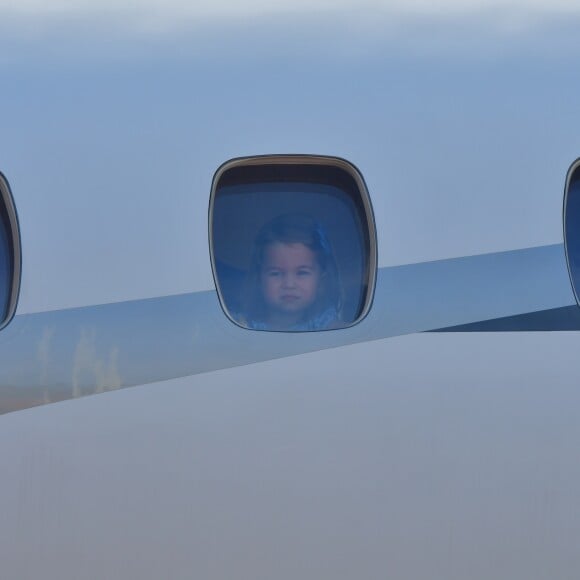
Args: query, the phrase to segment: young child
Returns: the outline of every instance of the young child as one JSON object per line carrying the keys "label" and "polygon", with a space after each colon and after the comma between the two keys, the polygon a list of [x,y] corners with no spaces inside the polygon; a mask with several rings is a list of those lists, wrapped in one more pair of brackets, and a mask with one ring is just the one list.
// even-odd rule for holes
{"label": "young child", "polygon": [[284,214],[263,225],[255,241],[253,256],[243,295],[244,315],[239,317],[239,323],[252,329],[294,331],[322,330],[338,327],[342,298],[338,271],[331,247],[321,226],[309,216],[298,214]]}

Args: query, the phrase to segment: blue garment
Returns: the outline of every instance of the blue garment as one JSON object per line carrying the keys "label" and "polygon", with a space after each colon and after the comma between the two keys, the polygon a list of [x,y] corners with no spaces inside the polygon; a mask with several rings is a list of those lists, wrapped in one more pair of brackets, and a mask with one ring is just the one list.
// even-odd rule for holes
{"label": "blue garment", "polygon": [[[329,307],[321,313],[313,318],[296,324],[282,330],[288,332],[313,331],[325,330],[338,327],[338,313],[334,307]],[[269,323],[263,321],[251,320],[246,319],[243,315],[239,315],[235,312],[233,316],[235,320],[245,327],[256,330],[269,330],[278,331],[282,329],[272,327]]]}

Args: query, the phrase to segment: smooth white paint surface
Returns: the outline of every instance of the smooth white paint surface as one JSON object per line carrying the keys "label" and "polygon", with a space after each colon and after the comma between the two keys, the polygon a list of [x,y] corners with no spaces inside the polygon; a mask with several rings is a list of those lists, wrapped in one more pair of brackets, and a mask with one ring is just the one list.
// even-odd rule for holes
{"label": "smooth white paint surface", "polygon": [[573,366],[579,346],[577,333],[510,333],[506,334],[417,335],[359,345],[86,398],[3,416],[0,422],[0,453],[3,458],[0,503],[0,550],[4,578],[146,579],[151,578],[353,579],[393,578],[544,580],[549,577],[574,579],[578,568],[580,469],[576,460],[579,429],[577,376]]}

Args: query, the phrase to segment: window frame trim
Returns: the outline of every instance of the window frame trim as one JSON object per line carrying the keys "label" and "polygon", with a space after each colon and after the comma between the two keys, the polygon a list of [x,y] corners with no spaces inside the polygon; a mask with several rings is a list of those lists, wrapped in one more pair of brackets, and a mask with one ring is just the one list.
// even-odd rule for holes
{"label": "window frame trim", "polygon": [[0,198],[6,210],[10,229],[9,236],[11,240],[13,257],[13,265],[12,280],[9,297],[9,301],[6,318],[0,322],[0,330],[4,329],[14,318],[16,312],[20,292],[22,272],[22,252],[19,220],[11,189],[8,181],[4,174],[0,171]]}
{"label": "window frame trim", "polygon": [[[242,325],[231,316],[225,305],[225,301],[218,280],[213,241],[213,220],[214,204],[218,186],[223,175],[233,168],[245,166],[278,165],[314,165],[336,167],[343,170],[351,176],[356,184],[364,211],[364,224],[368,232],[369,246],[367,282],[368,290],[364,305],[359,316],[352,322],[338,329],[328,329],[316,331],[303,331],[307,333],[349,329],[359,324],[368,316],[374,301],[378,268],[378,244],[375,218],[370,196],[366,183],[360,171],[354,164],[343,158],[334,156],[311,154],[267,154],[232,158],[220,165],[213,176],[209,200],[208,213],[208,235],[210,259],[214,286],[218,296],[220,307],[228,319],[238,327],[250,331],[254,330]],[[303,332],[273,331],[267,332],[281,332],[287,334],[299,334]]]}
{"label": "window frame trim", "polygon": [[577,158],[570,166],[566,176],[562,212],[563,238],[566,263],[569,278],[576,304],[576,305],[580,307],[580,298],[575,284],[570,262],[570,258],[568,250],[568,240],[566,226],[566,221],[569,190],[573,175],[580,169],[580,158]]}

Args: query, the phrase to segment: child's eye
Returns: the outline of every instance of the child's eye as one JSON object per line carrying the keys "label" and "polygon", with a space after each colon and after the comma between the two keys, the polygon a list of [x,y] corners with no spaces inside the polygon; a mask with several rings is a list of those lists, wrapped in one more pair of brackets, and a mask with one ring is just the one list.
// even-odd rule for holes
{"label": "child's eye", "polygon": [[311,275],[311,271],[306,269],[304,270],[299,270],[298,273],[299,276],[307,276]]}
{"label": "child's eye", "polygon": [[271,270],[267,272],[267,275],[270,277],[276,277],[280,276],[280,271],[275,270]]}

